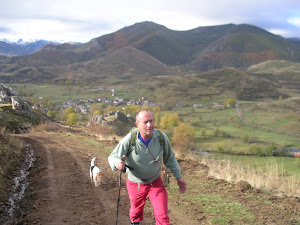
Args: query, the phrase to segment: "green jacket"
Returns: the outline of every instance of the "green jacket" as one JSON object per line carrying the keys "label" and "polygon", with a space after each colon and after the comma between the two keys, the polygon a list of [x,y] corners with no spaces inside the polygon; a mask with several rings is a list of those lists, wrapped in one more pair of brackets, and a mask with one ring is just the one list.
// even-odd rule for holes
{"label": "green jacket", "polygon": [[[138,138],[138,133],[136,136],[136,145],[135,150],[128,155],[130,141],[131,137],[131,133],[128,133],[119,143],[108,157],[108,161],[113,171],[117,170],[115,166],[116,160],[121,158],[124,155],[126,155],[126,164],[133,168],[133,171],[127,168],[126,172],[128,173],[128,178],[131,182],[145,184],[155,181],[160,175],[162,158],[166,167],[170,169],[170,170],[176,178],[181,178],[181,171],[180,169],[174,153],[169,142],[169,140],[165,133],[161,132],[163,134],[165,141],[165,150],[163,150],[160,144],[159,137],[159,132],[156,130],[154,130],[153,135],[148,147]],[[158,157],[157,163],[154,161],[151,152],[156,160]],[[149,147],[151,154],[148,150]]]}

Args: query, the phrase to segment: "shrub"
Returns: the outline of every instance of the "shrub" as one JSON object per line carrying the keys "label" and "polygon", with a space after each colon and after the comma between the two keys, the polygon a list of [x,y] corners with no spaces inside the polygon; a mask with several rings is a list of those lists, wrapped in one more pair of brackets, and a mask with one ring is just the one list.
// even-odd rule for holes
{"label": "shrub", "polygon": [[47,113],[47,116],[54,119],[56,118],[56,113],[53,111],[49,110]]}
{"label": "shrub", "polygon": [[100,110],[98,109],[94,111],[93,115],[97,115],[101,116],[102,115]]}
{"label": "shrub", "polygon": [[99,124],[97,124],[91,123],[89,127],[87,128],[89,132],[105,137],[109,136],[112,132],[110,128],[110,127]]}
{"label": "shrub", "polygon": [[69,125],[76,125],[77,123],[77,117],[76,113],[72,113],[68,115],[67,122]]}
{"label": "shrub", "polygon": [[179,118],[178,113],[168,113],[162,117],[160,123],[161,128],[166,129],[171,129],[178,125],[180,121]]}
{"label": "shrub", "polygon": [[37,126],[33,127],[31,130],[31,132],[42,132],[44,131],[49,132],[61,132],[62,130],[61,126],[59,124],[52,122],[44,122],[46,123],[41,123]]}
{"label": "shrub", "polygon": [[160,124],[161,116],[159,112],[158,112],[154,114],[155,122],[155,127],[160,127]]}
{"label": "shrub", "polygon": [[264,156],[264,152],[262,148],[258,145],[255,143],[253,144],[251,144],[249,148],[250,155],[251,154],[260,156]]}
{"label": "shrub", "polygon": [[204,136],[206,135],[206,130],[204,129],[201,130],[201,135]]}
{"label": "shrub", "polygon": [[225,153],[226,148],[224,144],[218,144],[216,148],[216,151],[221,153]]}
{"label": "shrub", "polygon": [[231,108],[234,108],[235,106],[236,100],[234,99],[227,99],[227,106]]}
{"label": "shrub", "polygon": [[255,142],[257,138],[256,139],[256,134],[255,134],[251,136],[250,137],[247,133],[243,138],[243,142],[246,143],[254,143]]}
{"label": "shrub", "polygon": [[246,134],[243,138],[243,142],[245,143],[249,143],[249,135]]}
{"label": "shrub", "polygon": [[272,156],[274,151],[276,150],[276,145],[275,147],[272,143],[271,145],[268,145],[265,150],[265,154],[269,156]]}
{"label": "shrub", "polygon": [[214,131],[213,135],[216,137],[220,136],[222,133],[222,131],[218,128],[217,127]]}
{"label": "shrub", "polygon": [[179,122],[179,123],[178,127],[175,128],[173,132],[173,141],[174,145],[181,154],[182,154],[187,151],[187,149],[193,146],[194,140],[194,128],[191,124],[182,122]]}
{"label": "shrub", "polygon": [[63,115],[64,119],[67,119],[70,114],[72,113],[76,113],[75,109],[71,108],[68,107],[65,111],[64,109]]}
{"label": "shrub", "polygon": [[137,114],[140,110],[140,107],[136,105],[131,105],[127,107],[123,110],[123,112],[125,115],[129,114],[134,118],[135,118]]}

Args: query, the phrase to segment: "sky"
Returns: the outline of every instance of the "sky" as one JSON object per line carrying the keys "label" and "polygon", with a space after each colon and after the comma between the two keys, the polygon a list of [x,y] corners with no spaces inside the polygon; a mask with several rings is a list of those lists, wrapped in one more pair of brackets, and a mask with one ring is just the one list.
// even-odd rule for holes
{"label": "sky", "polygon": [[200,0],[89,0],[0,0],[0,40],[5,39],[13,41],[20,39],[27,41],[39,39],[66,42],[72,41],[85,43],[100,36],[111,33],[123,28],[140,22],[149,21],[162,25],[172,30],[184,31],[196,28],[202,26],[208,26],[221,25],[230,23],[237,24],[241,24],[245,23],[260,27],[274,34],[286,37],[296,37],[300,38],[300,0],[210,0],[206,1]]}

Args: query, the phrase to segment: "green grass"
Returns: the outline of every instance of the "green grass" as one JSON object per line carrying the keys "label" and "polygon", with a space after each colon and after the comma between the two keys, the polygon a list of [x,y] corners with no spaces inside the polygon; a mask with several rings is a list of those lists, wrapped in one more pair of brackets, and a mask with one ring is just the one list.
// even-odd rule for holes
{"label": "green grass", "polygon": [[[94,152],[96,153],[101,152],[105,152],[108,156],[113,150],[114,146],[106,145],[105,143],[97,141],[95,139],[87,137],[81,136],[79,137],[78,135],[66,134],[68,135],[70,139],[76,139],[77,142],[79,138],[80,138],[82,142],[88,144],[92,146]],[[66,135],[65,133],[64,135]]]}
{"label": "green grass", "polygon": [[[191,123],[195,127],[196,139],[200,141],[197,143],[201,146],[215,142],[215,143],[222,142],[226,144],[230,144],[234,146],[244,146],[243,140],[242,140],[245,135],[247,135],[251,137],[255,137],[255,141],[264,145],[267,145],[272,143],[276,145],[285,145],[292,148],[300,148],[300,144],[299,137],[286,134],[282,133],[279,129],[278,132],[270,131],[266,129],[254,127],[241,123],[237,118],[235,109],[226,109],[224,110],[216,108],[205,108],[195,109],[191,107],[187,107],[183,108],[173,109],[178,112],[180,117],[185,121]],[[212,137],[212,133],[217,128],[229,134],[233,139],[223,138],[219,138]],[[292,126],[293,124],[290,120],[286,120],[281,122],[281,127],[283,123],[287,126]],[[200,134],[203,129],[206,131],[206,136],[204,137]],[[267,111],[264,116],[267,117]],[[261,124],[266,126],[269,124]],[[248,119],[247,115],[245,119]],[[260,125],[260,123],[256,123]]]}
{"label": "green grass", "polygon": [[[97,87],[87,86],[76,86],[70,85],[72,86],[52,85],[29,84],[24,85],[18,84],[14,84],[13,87],[17,90],[27,89],[32,91],[35,93],[30,97],[36,98],[43,97],[47,97],[49,98],[51,103],[57,104],[61,104],[63,101],[84,99],[104,97],[110,97],[109,92],[97,89]],[[102,87],[100,83],[98,87]]]}
{"label": "green grass", "polygon": [[[213,182],[204,182],[195,175],[193,175],[184,177],[189,185],[189,191],[185,193],[183,197],[181,196],[180,201],[185,203],[177,206],[183,210],[187,210],[187,214],[190,210],[192,212],[199,211],[200,216],[203,212],[207,218],[209,216],[209,224],[253,224],[255,221],[255,216],[250,212],[241,204],[231,199],[227,199],[228,196],[216,193],[210,194],[204,191],[204,189],[215,188],[216,184]],[[171,186],[169,192],[169,196],[170,200],[176,202],[176,198],[178,198],[178,189],[177,184],[171,182]],[[199,224],[199,222],[195,220],[195,224]]]}
{"label": "green grass", "polygon": [[[294,98],[281,101],[267,101],[255,102],[247,101],[239,102],[245,120],[251,123],[277,129],[278,131],[271,131],[261,128],[254,127],[241,123],[237,117],[235,109],[224,109],[217,107],[194,108],[190,105],[197,104],[209,105],[217,101],[223,102],[232,97],[230,92],[225,92],[221,94],[216,86],[207,86],[206,83],[210,81],[209,75],[215,76],[215,73],[208,73],[203,75],[199,74],[187,75],[182,77],[178,76],[170,80],[168,76],[161,76],[154,79],[151,77],[145,77],[141,82],[135,81],[132,83],[122,79],[110,79],[106,87],[104,83],[100,83],[94,86],[77,86],[43,85],[32,84],[20,85],[14,85],[27,90],[34,92],[33,97],[49,97],[51,102],[58,104],[71,98],[76,100],[80,99],[102,97],[108,97],[113,98],[108,91],[100,91],[97,87],[104,87],[107,89],[114,88],[118,96],[130,99],[138,99],[144,96],[158,102],[167,102],[168,106],[172,106],[173,103],[179,102],[187,104],[189,107],[177,108],[173,108],[171,112],[178,112],[180,117],[183,121],[191,123],[195,129],[196,148],[213,149],[224,146],[223,147],[237,153],[246,153],[252,143],[244,143],[243,138],[247,136],[254,140],[252,142],[265,147],[268,145],[273,144],[280,147],[285,146],[292,148],[300,148],[300,142],[298,137],[280,132],[281,129],[300,134],[300,123],[299,119],[300,115],[299,98]],[[214,136],[214,132],[217,128],[228,135],[228,137],[218,136]],[[84,116],[79,122],[84,125],[84,120]],[[191,86],[191,82],[197,84]],[[283,167],[289,167],[285,163]],[[220,93],[215,96],[209,94],[216,94]],[[166,133],[171,135],[171,131]],[[228,74],[233,71],[229,70]],[[168,96],[167,100],[164,96]]]}
{"label": "green grass", "polygon": [[265,172],[271,168],[277,169],[279,174],[283,174],[284,176],[288,176],[295,175],[300,182],[300,160],[296,158],[288,157],[269,157],[251,156],[235,155],[221,154],[217,154],[212,157],[218,160],[223,160],[223,159],[231,161],[243,167],[248,168],[246,167],[252,168],[259,171]]}

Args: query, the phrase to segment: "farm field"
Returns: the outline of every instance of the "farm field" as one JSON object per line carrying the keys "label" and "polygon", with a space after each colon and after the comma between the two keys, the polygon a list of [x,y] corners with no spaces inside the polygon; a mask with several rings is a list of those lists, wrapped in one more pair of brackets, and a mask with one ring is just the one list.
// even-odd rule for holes
{"label": "farm field", "polygon": [[[215,99],[194,100],[193,104],[204,104],[203,108],[196,108],[192,106],[192,102],[184,107],[173,107],[167,111],[162,109],[161,114],[168,112],[176,112],[182,120],[192,124],[195,129],[195,134],[196,150],[205,150],[209,149],[220,152],[220,148],[225,153],[243,154],[247,156],[238,156],[230,154],[222,154],[217,157],[223,157],[243,164],[245,160],[249,162],[249,166],[255,168],[259,168],[266,165],[265,161],[268,157],[248,156],[251,146],[263,148],[272,145],[279,147],[293,148],[300,149],[300,140],[298,136],[287,134],[281,131],[288,131],[300,135],[300,129],[299,123],[300,113],[300,100],[296,97],[289,99],[278,101],[253,102],[249,101],[238,101],[243,117],[247,122],[275,129],[279,131],[272,131],[262,128],[255,127],[242,123],[238,117],[235,108],[226,108],[212,106],[215,101],[225,102],[226,98],[221,98]],[[67,86],[57,85],[19,84],[13,86],[20,90],[26,90],[27,93],[33,93],[31,97],[48,97],[53,104],[60,104],[64,101],[72,99],[73,100],[104,97],[113,99],[108,87],[104,90],[98,88],[102,85],[94,86]],[[300,167],[298,159],[276,157],[270,160],[276,162],[279,168],[283,168],[288,173],[299,174]],[[121,89],[115,89],[121,97],[133,97],[133,94],[139,93],[142,97],[144,93],[142,88],[131,92],[129,88],[120,86],[116,80],[113,86]],[[90,116],[86,116],[82,118],[88,120]],[[170,136],[172,135],[170,131],[165,132]]]}

